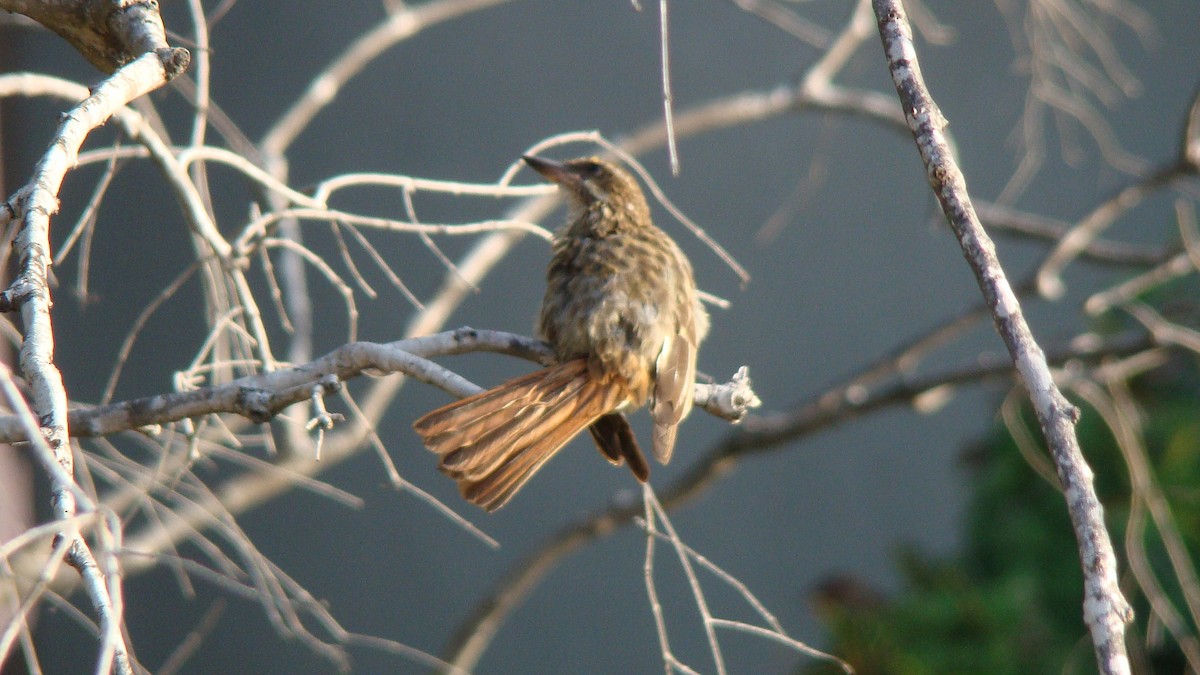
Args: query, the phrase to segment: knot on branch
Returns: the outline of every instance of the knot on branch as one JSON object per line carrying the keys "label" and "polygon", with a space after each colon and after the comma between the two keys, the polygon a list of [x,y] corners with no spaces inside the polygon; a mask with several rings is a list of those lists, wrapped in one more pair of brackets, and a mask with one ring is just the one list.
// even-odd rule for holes
{"label": "knot on branch", "polygon": [[1068,402],[1061,406],[1057,406],[1057,412],[1061,413],[1073,426],[1080,422],[1082,415],[1080,408]]}
{"label": "knot on branch", "polygon": [[25,302],[36,294],[39,286],[27,276],[23,275],[17,278],[10,287],[0,293],[0,313],[18,311]]}
{"label": "knot on branch", "polygon": [[106,73],[112,73],[145,53],[154,52],[161,58],[167,80],[182,72],[190,61],[188,50],[168,48],[158,0],[126,0],[120,3],[109,0],[65,0],[60,2],[18,3],[17,10],[56,33],[79,51],[93,66]]}
{"label": "knot on branch", "polygon": [[157,49],[155,52],[162,64],[166,80],[169,81],[186,71],[190,63],[191,56],[189,51],[184,48],[174,48],[166,47]]}
{"label": "knot on branch", "polygon": [[341,379],[335,374],[331,373],[321,377],[313,388],[313,396],[323,395],[327,396],[340,392],[343,386]]}
{"label": "knot on branch", "polygon": [[237,394],[237,403],[241,414],[254,423],[261,424],[268,422],[274,417],[275,412],[271,404],[275,395],[271,390],[248,387],[240,387]]}

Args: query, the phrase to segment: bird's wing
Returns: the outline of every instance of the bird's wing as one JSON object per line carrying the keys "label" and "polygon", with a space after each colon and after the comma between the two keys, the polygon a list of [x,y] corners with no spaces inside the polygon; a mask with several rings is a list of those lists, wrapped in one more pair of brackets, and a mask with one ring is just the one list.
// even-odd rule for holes
{"label": "bird's wing", "polygon": [[695,373],[697,334],[695,320],[689,311],[681,323],[682,332],[667,337],[656,360],[654,391],[651,407],[651,415],[654,421],[653,450],[656,459],[663,464],[669,462],[674,446],[678,423],[691,411]]}

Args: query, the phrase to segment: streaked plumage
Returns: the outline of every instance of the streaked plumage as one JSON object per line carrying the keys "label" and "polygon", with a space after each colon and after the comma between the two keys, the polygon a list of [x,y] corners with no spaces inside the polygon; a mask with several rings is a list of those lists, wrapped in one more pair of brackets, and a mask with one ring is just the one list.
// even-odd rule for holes
{"label": "streaked plumage", "polygon": [[549,458],[586,427],[606,458],[617,465],[627,460],[638,479],[645,481],[650,471],[623,413],[649,403],[654,426],[653,455],[663,464],[671,459],[678,424],[691,409],[697,347],[708,328],[707,316],[698,301],[691,266],[674,242],[652,223],[649,208],[638,184],[626,171],[597,158],[583,158],[561,163],[526,156],[526,163],[565,190],[569,207],[567,223],[556,236],[538,325],[541,336],[553,346],[560,363],[430,412],[413,424],[428,448],[440,456],[440,469],[457,481],[464,498],[490,511],[502,506]]}

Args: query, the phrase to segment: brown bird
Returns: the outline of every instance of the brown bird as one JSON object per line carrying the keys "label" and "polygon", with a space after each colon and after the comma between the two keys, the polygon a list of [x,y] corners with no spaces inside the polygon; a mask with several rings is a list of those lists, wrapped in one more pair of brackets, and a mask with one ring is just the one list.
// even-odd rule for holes
{"label": "brown bird", "polygon": [[626,460],[640,481],[647,480],[650,471],[623,412],[649,404],[654,425],[653,453],[665,465],[671,457],[678,425],[692,408],[697,346],[709,328],[707,315],[699,302],[691,265],[674,242],[652,223],[648,204],[636,180],[624,170],[598,158],[580,158],[561,163],[525,155],[526,164],[562,188],[568,201],[568,223],[556,234],[539,321],[540,336],[554,347],[558,363],[430,412],[412,425],[429,449],[440,456],[439,469],[456,480],[463,497],[491,512],[506,503],[539,468],[586,427],[604,456],[616,466]]}

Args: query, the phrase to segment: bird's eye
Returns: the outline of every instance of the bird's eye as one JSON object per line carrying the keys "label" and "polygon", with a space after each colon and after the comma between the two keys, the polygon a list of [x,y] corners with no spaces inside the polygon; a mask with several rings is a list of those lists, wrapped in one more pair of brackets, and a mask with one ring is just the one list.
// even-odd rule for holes
{"label": "bird's eye", "polygon": [[591,160],[582,162],[579,166],[581,174],[587,177],[594,177],[600,174],[601,170],[601,165],[597,162]]}

